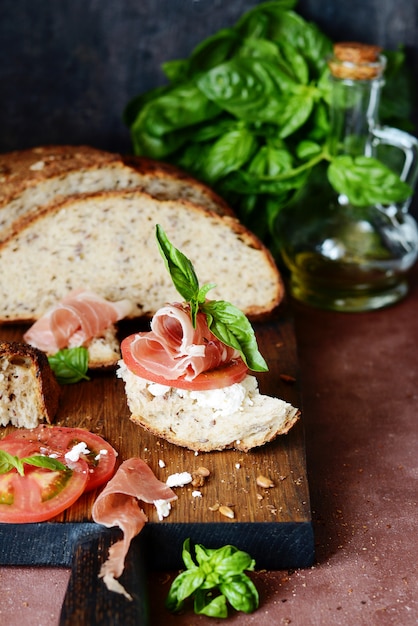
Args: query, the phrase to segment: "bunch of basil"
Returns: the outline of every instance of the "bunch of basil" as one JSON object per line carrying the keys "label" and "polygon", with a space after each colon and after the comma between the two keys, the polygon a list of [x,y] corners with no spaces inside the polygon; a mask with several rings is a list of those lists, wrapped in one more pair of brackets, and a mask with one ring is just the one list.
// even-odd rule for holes
{"label": "bunch of basil", "polygon": [[[221,30],[198,45],[187,59],[167,62],[162,66],[169,83],[131,100],[124,111],[124,121],[130,129],[134,152],[176,164],[210,185],[233,206],[241,220],[264,240],[274,239],[274,223],[279,212],[305,184],[310,173],[315,167],[327,165],[329,181],[338,192],[346,194],[352,203],[360,206],[373,202],[401,201],[410,195],[412,190],[378,161],[365,162],[330,156],[327,146],[329,123],[329,85],[326,57],[332,50],[332,42],[313,23],[309,23],[292,10],[298,0],[278,0],[260,4],[245,14],[234,27]],[[405,128],[410,115],[408,97],[399,97],[408,90],[402,51],[386,53],[388,65],[381,109],[382,122]],[[380,182],[374,185],[369,166]]]}

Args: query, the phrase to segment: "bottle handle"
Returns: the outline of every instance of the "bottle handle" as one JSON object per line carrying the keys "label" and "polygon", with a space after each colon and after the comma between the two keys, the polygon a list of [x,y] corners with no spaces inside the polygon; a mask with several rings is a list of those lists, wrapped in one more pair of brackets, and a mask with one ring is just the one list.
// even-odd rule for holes
{"label": "bottle handle", "polygon": [[[377,156],[400,176],[401,180],[407,183],[413,188],[416,182],[418,175],[418,139],[412,135],[399,129],[387,126],[378,126],[370,129],[371,139],[366,156]],[[386,150],[388,146],[398,150]]]}

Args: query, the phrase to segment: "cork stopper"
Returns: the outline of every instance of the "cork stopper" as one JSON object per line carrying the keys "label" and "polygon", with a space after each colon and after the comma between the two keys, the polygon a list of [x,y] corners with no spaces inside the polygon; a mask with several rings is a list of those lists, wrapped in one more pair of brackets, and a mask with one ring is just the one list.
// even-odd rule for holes
{"label": "cork stopper", "polygon": [[334,44],[334,56],[330,59],[328,63],[331,73],[336,77],[341,79],[364,80],[371,80],[382,75],[385,67],[385,59],[379,55],[382,49],[380,46],[364,44],[355,42],[342,42]]}

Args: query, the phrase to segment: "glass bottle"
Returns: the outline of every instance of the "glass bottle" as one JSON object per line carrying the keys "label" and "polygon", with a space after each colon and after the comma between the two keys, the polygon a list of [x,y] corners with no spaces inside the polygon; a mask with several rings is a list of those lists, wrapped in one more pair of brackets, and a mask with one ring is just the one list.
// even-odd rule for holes
{"label": "glass bottle", "polygon": [[[281,243],[281,253],[285,264],[290,271],[290,292],[296,299],[317,307],[341,311],[361,311],[377,309],[394,303],[405,296],[408,290],[407,273],[418,257],[418,229],[415,221],[408,211],[411,197],[406,202],[360,207],[351,205],[347,197],[334,191],[327,179],[327,163],[313,169],[310,179],[295,201],[280,212],[276,227]],[[335,45],[333,57],[329,61],[331,87],[329,155],[369,156],[376,157],[397,172],[401,179],[413,187],[418,173],[418,141],[412,135],[394,128],[379,126],[377,119],[385,62],[378,47],[352,43]]]}

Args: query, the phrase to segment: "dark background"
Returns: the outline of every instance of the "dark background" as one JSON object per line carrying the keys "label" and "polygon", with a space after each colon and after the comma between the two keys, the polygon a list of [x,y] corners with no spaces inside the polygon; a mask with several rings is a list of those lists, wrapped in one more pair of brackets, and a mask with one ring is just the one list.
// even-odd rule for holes
{"label": "dark background", "polygon": [[[129,133],[122,121],[122,111],[131,98],[165,82],[160,66],[166,60],[187,57],[198,42],[221,29],[234,24],[243,13],[260,2],[253,0],[0,0],[0,152],[51,143],[89,144],[98,148],[129,152],[131,148]],[[300,0],[295,10],[305,18],[314,22],[333,40],[354,40],[378,44],[391,50],[405,44],[408,66],[418,79],[418,0]],[[418,119],[415,108],[414,121]]]}

